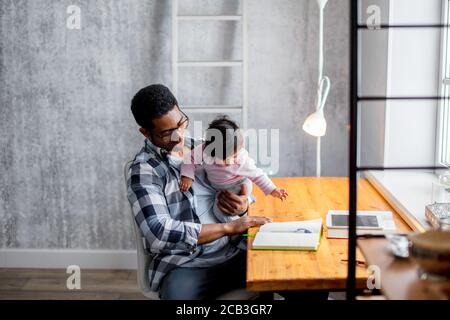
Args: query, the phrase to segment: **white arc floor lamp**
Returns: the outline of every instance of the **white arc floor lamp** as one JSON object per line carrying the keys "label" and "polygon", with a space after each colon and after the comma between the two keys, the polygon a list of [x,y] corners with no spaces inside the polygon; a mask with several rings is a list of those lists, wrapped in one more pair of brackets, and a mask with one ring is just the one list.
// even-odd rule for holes
{"label": "white arc floor lamp", "polygon": [[323,76],[323,66],[324,62],[323,47],[323,35],[324,9],[328,1],[329,0],[316,0],[319,6],[320,12],[319,18],[320,22],[319,35],[319,72],[317,93],[316,102],[316,111],[312,114],[308,116],[303,125],[303,130],[310,135],[317,137],[316,160],[316,176],[320,178],[321,172],[321,137],[325,135],[327,126],[324,114],[324,107],[327,99],[331,84],[330,80],[327,76]]}

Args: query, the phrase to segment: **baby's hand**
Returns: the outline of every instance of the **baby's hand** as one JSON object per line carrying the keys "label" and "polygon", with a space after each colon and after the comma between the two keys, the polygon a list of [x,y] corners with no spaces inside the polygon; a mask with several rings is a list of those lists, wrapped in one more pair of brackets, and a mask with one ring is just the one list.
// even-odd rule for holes
{"label": "baby's hand", "polygon": [[275,190],[271,192],[271,195],[274,197],[281,199],[282,201],[286,199],[288,195],[288,194],[285,189],[280,188],[276,188]]}
{"label": "baby's hand", "polygon": [[186,192],[192,185],[193,181],[192,179],[188,177],[182,176],[179,183],[180,189],[182,192]]}

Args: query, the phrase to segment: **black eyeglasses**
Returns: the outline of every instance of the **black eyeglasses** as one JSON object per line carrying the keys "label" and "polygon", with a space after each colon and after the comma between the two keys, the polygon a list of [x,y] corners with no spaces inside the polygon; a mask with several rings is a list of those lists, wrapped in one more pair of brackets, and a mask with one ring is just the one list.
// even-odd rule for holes
{"label": "black eyeglasses", "polygon": [[179,110],[181,114],[182,114],[184,118],[180,120],[180,121],[177,127],[172,129],[164,130],[162,134],[158,134],[154,133],[153,134],[165,142],[169,142],[172,141],[172,136],[175,131],[182,130],[186,130],[189,125],[189,117],[184,113],[180,110]]}

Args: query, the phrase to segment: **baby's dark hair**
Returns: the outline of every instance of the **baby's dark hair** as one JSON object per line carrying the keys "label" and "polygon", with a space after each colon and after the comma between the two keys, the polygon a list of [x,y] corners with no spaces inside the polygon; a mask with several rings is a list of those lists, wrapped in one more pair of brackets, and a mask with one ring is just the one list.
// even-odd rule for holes
{"label": "baby's dark hair", "polygon": [[243,145],[243,137],[238,124],[225,115],[218,117],[210,123],[206,132],[205,145],[208,150],[210,150],[210,156],[219,159],[224,160],[237,152]]}

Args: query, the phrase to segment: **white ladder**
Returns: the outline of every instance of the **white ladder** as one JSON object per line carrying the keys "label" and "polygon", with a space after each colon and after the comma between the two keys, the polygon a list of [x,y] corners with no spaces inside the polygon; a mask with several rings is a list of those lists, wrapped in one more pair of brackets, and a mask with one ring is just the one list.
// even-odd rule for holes
{"label": "white ladder", "polygon": [[[176,97],[178,93],[178,69],[184,67],[240,67],[242,72],[242,92],[241,105],[199,105],[183,106],[183,110],[193,113],[241,113],[241,128],[247,129],[247,109],[248,105],[247,84],[247,41],[246,0],[241,0],[242,15],[178,15],[178,0],[172,0],[172,90]],[[185,61],[179,60],[178,53],[178,26],[180,21],[240,21],[242,29],[242,53],[241,60],[230,60],[208,61],[195,60],[193,61]]]}

